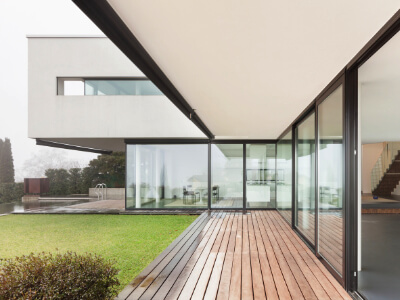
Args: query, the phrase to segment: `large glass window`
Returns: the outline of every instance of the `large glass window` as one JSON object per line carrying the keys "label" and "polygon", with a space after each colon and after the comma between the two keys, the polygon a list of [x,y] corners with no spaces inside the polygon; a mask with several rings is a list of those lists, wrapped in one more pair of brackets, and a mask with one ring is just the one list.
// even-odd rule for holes
{"label": "large glass window", "polygon": [[291,223],[292,217],[292,133],[290,130],[283,138],[278,141],[277,145],[276,168],[276,198],[277,208],[286,220]]}
{"label": "large glass window", "polygon": [[318,175],[319,207],[319,252],[334,268],[340,274],[342,274],[343,264],[343,162],[343,90],[341,85],[323,101],[318,107],[318,164],[319,162]]}
{"label": "large glass window", "polygon": [[398,260],[400,249],[400,119],[400,33],[398,32],[358,69],[358,168],[358,177],[359,237],[358,252],[359,258],[358,289],[366,299],[399,299],[400,291],[399,279],[400,275],[400,267]]}
{"label": "large glass window", "polygon": [[243,208],[243,144],[214,144],[211,146],[212,180],[211,192],[212,190],[211,205],[212,208]]}
{"label": "large glass window", "polygon": [[247,208],[275,208],[275,144],[246,144],[246,204]]}
{"label": "large glass window", "polygon": [[315,114],[311,113],[296,129],[296,145],[297,149],[296,162],[296,213],[295,224],[301,233],[313,244],[315,243]]}
{"label": "large glass window", "polygon": [[204,144],[198,145],[127,145],[127,175],[126,198],[128,209],[139,208],[159,208],[166,209],[189,208],[207,208],[208,200],[208,145]]}

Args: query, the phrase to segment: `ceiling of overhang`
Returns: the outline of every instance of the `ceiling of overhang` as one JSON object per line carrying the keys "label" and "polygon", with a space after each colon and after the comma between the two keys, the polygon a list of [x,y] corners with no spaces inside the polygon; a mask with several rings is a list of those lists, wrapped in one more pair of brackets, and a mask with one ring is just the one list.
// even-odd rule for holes
{"label": "ceiling of overhang", "polygon": [[161,69],[214,135],[228,137],[276,139],[284,130],[344,67],[400,7],[400,0],[375,1],[370,0],[302,1],[289,0],[275,1],[185,1],[181,0],[169,1],[139,1],[107,0],[110,4]]}
{"label": "ceiling of overhang", "polygon": [[83,147],[94,149],[97,149],[109,151],[121,151],[125,152],[125,143],[124,139],[120,138],[46,138],[45,141],[53,142],[63,144],[74,146]]}

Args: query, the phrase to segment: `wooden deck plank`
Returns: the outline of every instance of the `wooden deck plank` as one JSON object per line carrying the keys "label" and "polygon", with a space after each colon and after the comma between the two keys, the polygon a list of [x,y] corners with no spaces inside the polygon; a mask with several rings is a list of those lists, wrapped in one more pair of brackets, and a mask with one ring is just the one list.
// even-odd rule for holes
{"label": "wooden deck plank", "polygon": [[[302,291],[300,287],[306,288],[309,293],[309,289],[305,283],[304,285],[304,280],[299,273],[292,273],[292,269],[290,268],[290,264],[293,263],[289,256],[285,257],[283,252],[278,243],[269,225],[267,220],[268,216],[260,212],[260,219],[263,224],[264,228],[262,232],[266,232],[270,241],[275,255],[282,273],[285,279],[286,284],[293,299],[304,299]],[[300,277],[296,280],[295,275]],[[300,284],[296,282],[300,280]],[[286,259],[289,258],[289,261]],[[309,296],[312,297],[312,295]]]}
{"label": "wooden deck plank", "polygon": [[[280,239],[279,241],[281,248],[287,249],[293,259],[296,263],[292,265],[298,265],[298,270],[303,273],[305,279],[308,283],[310,288],[311,288],[317,299],[330,299],[330,298],[325,291],[319,282],[303,259],[300,255],[295,247],[291,243],[287,243],[285,236],[285,228],[282,229],[273,216],[269,219],[270,224],[272,229],[279,235]],[[303,293],[306,299],[310,297]],[[310,294],[312,298],[312,295],[310,290]],[[302,291],[306,291],[303,288]]]}
{"label": "wooden deck plank", "polygon": [[[290,291],[287,285],[275,254],[268,236],[266,233],[263,223],[261,219],[261,213],[259,212],[254,213],[257,217],[260,230],[261,237],[264,244],[266,256],[262,255],[260,260],[268,261],[273,278],[276,289],[280,299],[291,299]],[[264,280],[265,287],[267,287],[269,281]],[[264,273],[267,274],[268,270]],[[269,289],[267,292],[267,298]]]}
{"label": "wooden deck plank", "polygon": [[210,253],[209,254],[200,276],[198,280],[194,291],[191,299],[203,299],[206,291],[211,274],[212,273],[216,258],[222,243],[224,237],[227,232],[226,229],[229,219],[229,218],[225,213],[222,225]]}
{"label": "wooden deck plank", "polygon": [[205,212],[196,219],[184,232],[167,247],[164,251],[143,270],[130,284],[126,286],[122,292],[117,297],[121,299],[126,299],[146,278],[156,267],[162,263],[165,258],[178,246],[187,239],[189,239],[191,235],[195,233],[198,228],[203,225],[208,227],[208,221],[211,217],[210,213]]}
{"label": "wooden deck plank", "polygon": [[[352,299],[346,292],[336,279],[334,278],[318,259],[308,248],[294,231],[290,230],[287,230],[288,234],[292,235],[293,239],[297,241],[296,245],[302,248],[310,257],[316,264],[321,271],[335,288],[340,295],[345,299]],[[285,225],[289,226],[288,224]]]}
{"label": "wooden deck plank", "polygon": [[[345,291],[277,211],[250,211],[250,213],[218,211],[202,215],[134,280],[133,285],[129,286],[116,299],[220,299],[224,300],[237,299],[352,299]],[[341,229],[341,225],[334,226],[332,222],[342,222],[340,216],[332,214],[329,221],[330,227],[323,234],[322,238],[327,238],[332,230],[332,239],[324,241],[323,245],[332,247],[330,254],[338,256],[338,245],[333,246],[338,237],[334,233]]]}
{"label": "wooden deck plank", "polygon": [[262,299],[260,300],[266,299],[266,294],[265,292],[263,280],[258,251],[255,235],[255,229],[253,225],[253,220],[252,215],[249,215],[247,219],[248,223],[248,231],[250,251],[251,268],[251,272],[253,287],[253,291],[254,299]]}
{"label": "wooden deck plank", "polygon": [[292,235],[288,232],[287,228],[287,224],[278,216],[273,216],[279,226],[284,232],[282,237],[287,245],[290,245],[291,249],[295,248],[304,260],[307,265],[308,265],[312,272],[318,279],[321,285],[329,296],[330,299],[341,299],[341,296],[331,284],[315,263],[307,253],[295,240]]}
{"label": "wooden deck plank", "polygon": [[242,299],[249,299],[249,300],[253,299],[252,278],[252,271],[251,260],[250,249],[249,234],[248,219],[248,215],[244,214],[242,217],[243,223],[242,221],[243,226],[242,235],[243,233],[242,258],[242,280],[241,278],[242,284]]}
{"label": "wooden deck plank", "polygon": [[216,229],[210,237],[208,241],[196,263],[192,271],[187,279],[185,284],[178,298],[182,300],[190,299],[203,269],[215,241],[220,231],[224,218],[225,213],[221,213],[217,224]]}
{"label": "wooden deck plank", "polygon": [[178,277],[174,278],[175,281],[168,293],[166,298],[171,299],[177,299],[182,289],[185,284],[187,279],[191,273],[198,259],[202,253],[206,245],[209,241],[210,236],[217,231],[217,223],[219,220],[218,218],[220,214],[214,216],[213,221],[214,221],[212,230],[209,230],[196,250],[190,258],[188,262]]}
{"label": "wooden deck plank", "polygon": [[196,250],[201,241],[202,237],[203,236],[199,236],[197,240],[193,243],[185,255],[184,255],[175,268],[166,279],[162,285],[151,299],[157,300],[161,300],[166,298],[167,295],[171,289],[171,287],[175,284],[176,280],[179,276],[191,257]]}
{"label": "wooden deck plank", "polygon": [[225,253],[224,263],[221,274],[220,281],[217,294],[217,299],[222,300],[229,299],[229,293],[230,289],[231,277],[233,263],[235,246],[236,242],[236,238],[238,222],[238,218],[232,213],[232,229],[230,234],[229,241],[226,254]]}
{"label": "wooden deck plank", "polygon": [[242,251],[243,237],[242,226],[243,222],[241,213],[236,213],[234,218],[237,218],[237,225],[236,238],[235,249],[233,259],[233,263],[231,277],[231,281],[229,293],[229,299],[241,299],[241,289],[242,281],[241,283],[242,261],[241,262]]}
{"label": "wooden deck plank", "polygon": [[[203,232],[205,226],[208,229],[209,219],[205,219],[204,222],[200,223],[198,227],[193,227],[193,230],[185,237],[178,242],[175,246],[153,269],[143,280],[132,292],[126,299],[139,299],[146,291],[155,281],[163,271],[169,275],[172,269],[167,267],[175,263],[188,249],[195,238]],[[204,223],[204,227],[202,226]],[[156,284],[157,287],[157,281]]]}
{"label": "wooden deck plank", "polygon": [[[193,243],[174,269],[170,274],[156,293],[152,299],[165,299],[171,288],[176,282],[176,278],[178,278],[181,273],[196,250],[200,247],[201,243],[204,243],[204,239],[208,236],[207,232],[214,229],[211,227],[209,227],[208,230],[203,230],[203,233],[197,237],[196,241]],[[213,221],[216,222],[216,219]]]}
{"label": "wooden deck plank", "polygon": [[218,289],[220,282],[221,274],[223,269],[225,254],[227,250],[230,237],[233,219],[233,215],[229,214],[227,217],[229,219],[221,245],[218,251],[214,266],[209,281],[205,294],[204,299],[215,299],[217,295]]}
{"label": "wooden deck plank", "polygon": [[[264,290],[264,295],[269,299],[279,299],[276,289],[275,284],[273,277],[267,257],[261,235],[258,223],[256,214],[252,213],[251,217],[254,233],[254,241],[252,238],[250,244],[252,248],[253,246],[254,251],[257,251],[258,255],[259,262]],[[257,294],[254,291],[255,299]],[[262,297],[260,293],[257,297]]]}
{"label": "wooden deck plank", "polygon": [[187,256],[192,254],[200,243],[202,236],[201,231],[198,235],[194,234],[186,243],[175,255],[173,258],[164,268],[154,279],[148,286],[144,293],[138,298],[140,295],[133,293],[130,297],[131,299],[139,299],[143,300],[148,299],[152,299],[154,295],[159,289],[170,275],[175,269],[182,259]]}
{"label": "wooden deck plank", "polygon": [[[336,269],[341,271],[342,269],[343,258],[342,255],[342,238],[343,232],[342,228],[343,222],[342,218],[334,214],[331,210],[329,213],[324,213],[320,215],[319,240],[319,246],[320,252],[331,265]],[[308,211],[299,211],[299,222],[302,222],[302,219],[306,213],[308,219],[309,217],[310,222],[314,222],[314,215]],[[312,227],[307,230],[301,230],[305,237],[309,239],[311,235],[315,235]]]}

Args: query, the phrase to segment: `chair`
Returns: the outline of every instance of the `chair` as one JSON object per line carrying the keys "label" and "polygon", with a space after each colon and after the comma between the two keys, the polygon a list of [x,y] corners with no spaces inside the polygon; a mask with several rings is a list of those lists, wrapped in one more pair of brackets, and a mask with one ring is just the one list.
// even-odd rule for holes
{"label": "chair", "polygon": [[199,194],[200,193],[196,193],[193,191],[189,191],[184,185],[183,190],[183,203],[186,204],[187,204],[187,201],[190,196],[192,200],[192,201],[191,205],[192,204],[196,202],[197,194]]}
{"label": "chair", "polygon": [[218,203],[219,199],[219,187],[217,186],[213,186],[212,189],[212,195],[214,201],[215,199]]}
{"label": "chair", "polygon": [[[198,201],[200,201],[200,192],[193,191],[192,186],[193,185],[187,185],[187,189],[190,193],[191,192],[195,194],[195,199],[196,203]],[[198,199],[197,201],[197,197],[198,195]]]}

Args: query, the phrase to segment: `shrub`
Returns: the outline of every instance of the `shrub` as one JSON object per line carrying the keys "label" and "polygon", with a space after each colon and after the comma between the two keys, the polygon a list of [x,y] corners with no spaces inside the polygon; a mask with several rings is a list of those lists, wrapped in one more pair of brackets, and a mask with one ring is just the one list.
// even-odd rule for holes
{"label": "shrub", "polygon": [[45,172],[45,176],[49,178],[49,184],[50,188],[49,193],[51,195],[61,195],[65,196],[70,194],[69,187],[68,179],[69,175],[68,170],[61,168],[59,169],[47,169]]}
{"label": "shrub", "polygon": [[0,186],[0,203],[3,202],[7,203],[16,201],[20,201],[24,194],[24,187],[23,183],[1,183]]}
{"label": "shrub", "polygon": [[119,281],[116,277],[118,270],[113,267],[113,262],[104,259],[98,255],[88,254],[80,255],[72,252],[68,252],[64,254],[43,253],[37,254],[32,254],[25,256],[17,257],[13,259],[0,259],[0,299],[66,299],[70,300],[79,299],[113,299],[117,294],[116,289],[119,285]]}

